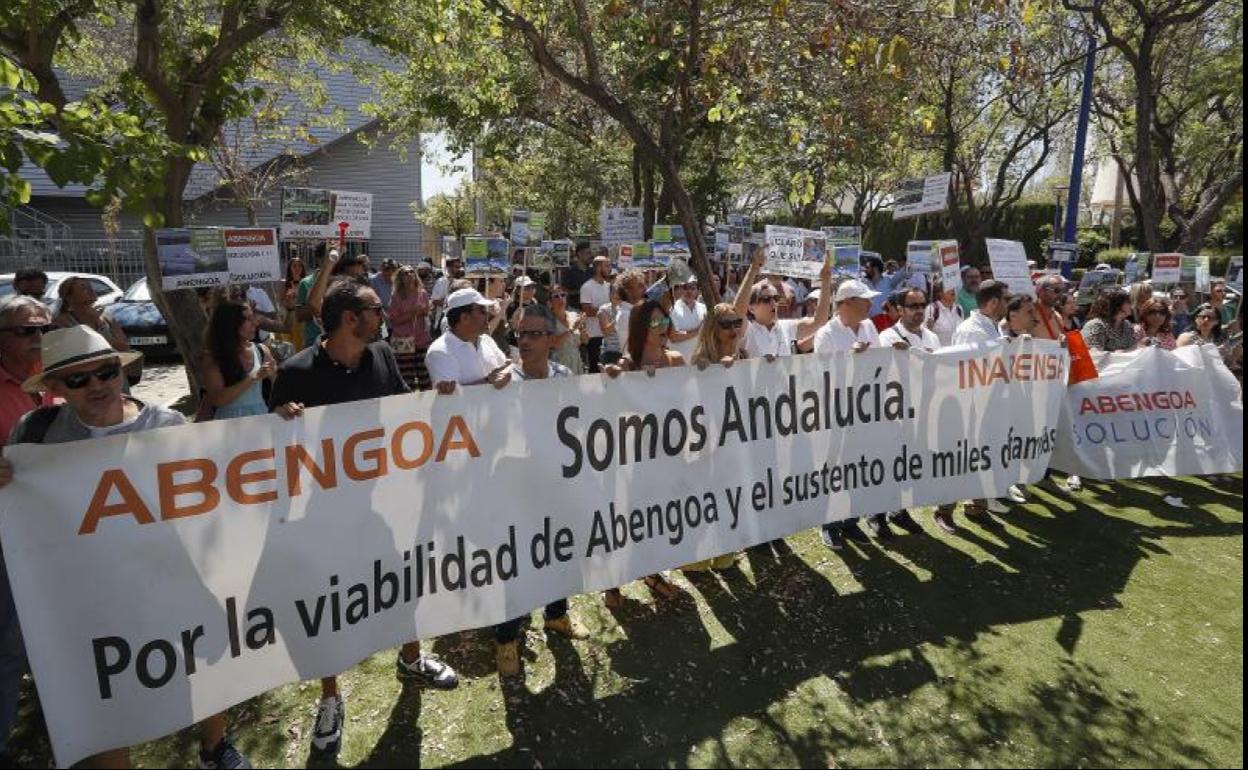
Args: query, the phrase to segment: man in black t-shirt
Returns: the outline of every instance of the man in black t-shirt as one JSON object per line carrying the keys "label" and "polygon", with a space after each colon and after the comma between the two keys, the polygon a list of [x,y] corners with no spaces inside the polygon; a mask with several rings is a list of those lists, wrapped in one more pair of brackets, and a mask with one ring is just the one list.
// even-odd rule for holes
{"label": "man in black t-shirt", "polygon": [[[270,402],[274,412],[289,420],[299,417],[305,408],[401,394],[409,391],[389,345],[378,340],[384,309],[375,291],[361,278],[341,278],[329,286],[322,304],[321,321],[325,333],[316,342],[282,364],[274,384]],[[432,656],[421,653],[418,640],[404,644],[396,660],[396,673],[399,679],[439,689],[453,689],[459,682],[452,668]],[[322,695],[312,738],[314,749],[325,754],[336,754],[341,744],[345,708],[334,676],[322,679]]]}

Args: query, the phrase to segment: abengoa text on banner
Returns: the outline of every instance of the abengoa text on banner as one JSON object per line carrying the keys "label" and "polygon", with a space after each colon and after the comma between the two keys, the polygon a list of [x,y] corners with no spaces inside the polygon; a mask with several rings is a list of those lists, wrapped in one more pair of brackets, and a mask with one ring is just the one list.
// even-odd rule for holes
{"label": "abengoa text on banner", "polygon": [[80,442],[67,465],[64,446],[11,446],[16,481],[0,496],[0,531],[28,650],[59,763],[68,764],[96,751],[156,738],[279,685],[341,672],[373,652],[409,640],[495,624],[561,597],[612,587],[644,575],[738,549],[846,516],[1002,494],[1010,484],[1037,481],[1045,471],[1056,442],[1069,358],[1054,343],[1027,341],[938,355],[883,350],[825,358],[810,356],[645,374],[479,386],[448,396],[416,394],[310,410],[296,422],[261,416]]}

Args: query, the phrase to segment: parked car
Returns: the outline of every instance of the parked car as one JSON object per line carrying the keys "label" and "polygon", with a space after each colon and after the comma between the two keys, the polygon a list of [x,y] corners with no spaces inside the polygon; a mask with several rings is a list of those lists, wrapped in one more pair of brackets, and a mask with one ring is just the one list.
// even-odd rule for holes
{"label": "parked car", "polygon": [[166,321],[151,297],[146,278],[140,278],[129,287],[118,301],[104,311],[105,316],[120,326],[127,336],[130,346],[149,357],[175,355],[177,351]]}
{"label": "parked car", "polygon": [[[60,303],[58,291],[61,284],[70,278],[78,276],[86,279],[95,291],[98,300],[93,305],[98,309],[103,309],[121,298],[123,291],[108,277],[96,274],[47,271],[48,283],[42,300],[54,314],[58,311]],[[0,274],[0,296],[13,294],[15,273]]]}

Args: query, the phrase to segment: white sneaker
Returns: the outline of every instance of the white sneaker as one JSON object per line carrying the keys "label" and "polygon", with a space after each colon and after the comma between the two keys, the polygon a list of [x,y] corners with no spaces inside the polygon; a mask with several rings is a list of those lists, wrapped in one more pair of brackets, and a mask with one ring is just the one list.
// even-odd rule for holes
{"label": "white sneaker", "polygon": [[1001,515],[1009,512],[1009,507],[996,499],[988,499],[985,506],[990,513]]}
{"label": "white sneaker", "polygon": [[1008,490],[1007,495],[1011,501],[1017,504],[1022,504],[1027,502],[1027,498],[1021,488],[1017,485],[1011,485]]}
{"label": "white sneaker", "polygon": [[1071,475],[1067,477],[1065,484],[1067,491],[1074,493],[1082,491],[1083,487],[1081,478],[1077,475]]}
{"label": "white sneaker", "polygon": [[336,755],[341,745],[342,732],[345,715],[344,700],[340,694],[328,698],[324,698],[320,701],[312,739],[313,748],[324,754]]}

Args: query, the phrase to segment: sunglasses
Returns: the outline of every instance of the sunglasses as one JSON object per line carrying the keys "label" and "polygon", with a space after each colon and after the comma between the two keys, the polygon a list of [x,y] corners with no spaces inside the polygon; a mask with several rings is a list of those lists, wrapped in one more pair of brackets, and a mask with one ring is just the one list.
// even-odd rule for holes
{"label": "sunglasses", "polygon": [[744,326],[744,319],[738,318],[734,319],[722,319],[717,321],[718,327],[723,330],[740,329]]}
{"label": "sunglasses", "polygon": [[775,304],[779,299],[777,295],[763,295],[758,297],[755,301],[756,304],[767,303]]}
{"label": "sunglasses", "polygon": [[1155,309],[1148,311],[1147,315],[1161,315],[1163,316],[1167,314],[1166,311],[1158,309]]}
{"label": "sunglasses", "polygon": [[1196,317],[1196,321],[1211,321],[1215,320],[1213,315],[1205,315],[1203,314]]}
{"label": "sunglasses", "polygon": [[566,299],[568,295],[567,292],[555,292],[550,294],[551,300],[558,299]]}
{"label": "sunglasses", "polygon": [[909,310],[922,310],[926,309],[926,303],[910,303],[902,305],[903,308]]}
{"label": "sunglasses", "polygon": [[665,316],[658,316],[650,319],[648,324],[650,329],[654,330],[668,328],[671,324],[671,319]]}
{"label": "sunglasses", "polygon": [[380,303],[372,303],[370,304],[365,304],[360,308],[360,312],[368,311],[379,312],[384,311],[384,305]]}
{"label": "sunglasses", "polygon": [[54,325],[49,324],[47,325],[35,325],[25,326],[3,327],[0,330],[11,333],[19,337],[31,337],[37,334],[46,334],[56,329]]}
{"label": "sunglasses", "polygon": [[515,332],[518,338],[530,338],[534,339],[541,338],[548,336],[547,332],[543,330],[524,330]]}
{"label": "sunglasses", "polygon": [[110,363],[88,372],[81,372],[59,377],[54,377],[69,389],[76,390],[83,388],[94,378],[100,382],[108,382],[118,377],[121,371],[121,366],[117,363]]}

